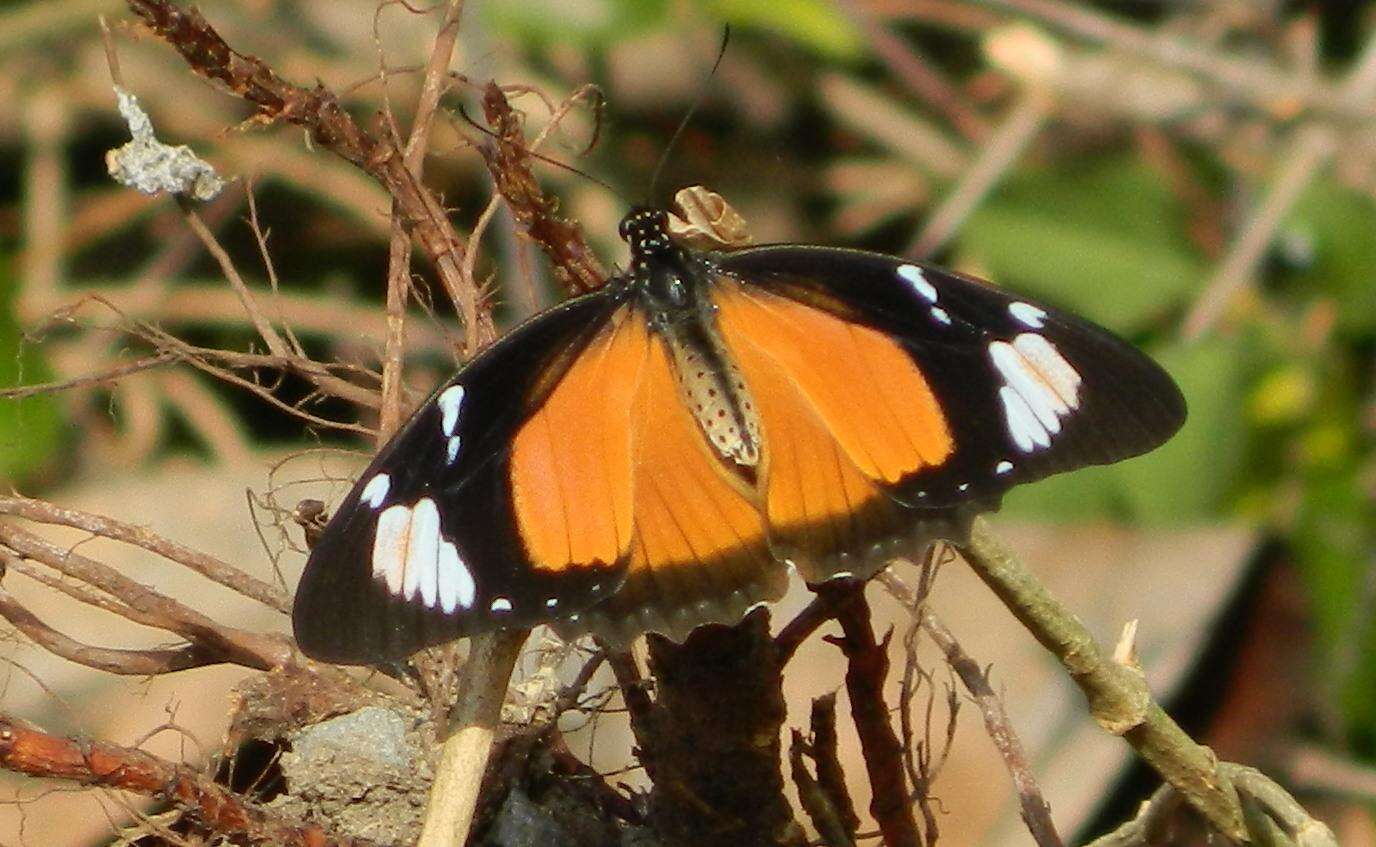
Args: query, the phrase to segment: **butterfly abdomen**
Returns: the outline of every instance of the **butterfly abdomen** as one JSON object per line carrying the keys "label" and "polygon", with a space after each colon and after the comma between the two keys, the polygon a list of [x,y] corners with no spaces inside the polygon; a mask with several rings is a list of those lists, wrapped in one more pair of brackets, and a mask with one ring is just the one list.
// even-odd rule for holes
{"label": "butterfly abdomen", "polygon": [[662,334],[670,351],[683,403],[692,413],[704,436],[721,458],[740,468],[757,468],[762,458],[762,443],[760,425],[754,401],[740,370],[724,348],[719,335],[708,316],[702,320],[677,325]]}

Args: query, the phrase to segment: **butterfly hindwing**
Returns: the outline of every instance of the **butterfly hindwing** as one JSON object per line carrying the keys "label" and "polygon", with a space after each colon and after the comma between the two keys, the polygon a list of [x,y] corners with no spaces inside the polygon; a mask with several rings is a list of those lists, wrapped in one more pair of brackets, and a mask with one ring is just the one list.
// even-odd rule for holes
{"label": "butterfly hindwing", "polygon": [[[537,509],[533,517],[519,517],[512,470],[516,445],[573,367],[588,360],[584,353],[610,331],[618,303],[609,292],[599,292],[572,301],[529,321],[480,354],[428,398],[362,474],[334,514],[309,559],[297,593],[292,619],[298,643],[312,657],[346,663],[372,663],[400,658],[422,647],[498,626],[529,625],[559,614],[574,614],[616,587],[622,569],[619,549],[573,568],[569,562],[532,561],[532,547],[522,533],[543,531],[532,523],[547,514]],[[525,479],[539,479],[549,470],[526,463]]]}
{"label": "butterfly hindwing", "polygon": [[[756,301],[758,315],[767,315],[771,298],[819,311],[885,337],[911,360],[938,408],[927,416],[931,439],[943,424],[952,439],[950,453],[885,482],[892,495],[914,507],[942,508],[972,503],[993,507],[1009,486],[1087,465],[1108,463],[1146,452],[1168,439],[1184,422],[1184,401],[1170,377],[1148,357],[1102,328],[1051,307],[967,277],[893,257],[857,251],[782,244],[714,255],[717,268],[738,282],[745,296]],[[929,398],[909,376],[908,405],[925,409]],[[817,361],[855,359],[853,351],[817,351]],[[781,321],[797,321],[775,308]]]}

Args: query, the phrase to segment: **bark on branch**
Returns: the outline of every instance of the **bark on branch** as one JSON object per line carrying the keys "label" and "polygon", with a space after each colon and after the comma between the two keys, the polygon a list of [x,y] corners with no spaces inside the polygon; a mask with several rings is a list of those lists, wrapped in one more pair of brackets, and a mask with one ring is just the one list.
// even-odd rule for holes
{"label": "bark on branch", "polygon": [[290,847],[370,847],[372,842],[335,836],[317,825],[285,819],[242,798],[190,767],[166,761],[145,752],[105,742],[63,738],[42,731],[0,714],[0,767],[35,777],[74,781],[168,800],[191,813],[191,821],[202,834],[234,838],[236,843]]}

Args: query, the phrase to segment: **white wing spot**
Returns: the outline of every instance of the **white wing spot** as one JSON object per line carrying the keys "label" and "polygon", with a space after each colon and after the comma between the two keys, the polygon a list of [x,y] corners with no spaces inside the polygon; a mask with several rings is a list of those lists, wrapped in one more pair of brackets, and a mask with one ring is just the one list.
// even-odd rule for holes
{"label": "white wing spot", "polygon": [[1006,460],[1003,460],[998,463],[995,468],[995,473],[1001,475],[1011,472],[1014,467],[1012,463]]}
{"label": "white wing spot", "polygon": [[970,487],[970,483],[966,482],[967,483],[962,483],[957,486],[957,490],[962,493],[968,491]]}
{"label": "white wing spot", "polygon": [[400,505],[387,508],[379,515],[374,534],[374,544],[372,554],[372,575],[383,578],[389,592],[398,596],[402,590],[411,532],[412,508]]}
{"label": "white wing spot", "polygon": [[1045,337],[1032,333],[1022,333],[1011,342],[995,341],[988,346],[990,358],[1006,384],[999,389],[1007,425],[1017,447],[1024,452],[1051,446],[1051,438],[1062,430],[1062,420],[1078,407],[1081,377]]}
{"label": "white wing spot", "polygon": [[1016,319],[1025,325],[1035,329],[1043,328],[1047,313],[1039,307],[1020,301],[1009,304],[1008,310]]}
{"label": "white wing spot", "polygon": [[410,538],[406,558],[403,594],[408,601],[418,596],[426,606],[433,607],[436,599],[438,562],[441,522],[436,502],[429,497],[420,499],[413,508],[409,534]]}
{"label": "white wing spot", "polygon": [[475,599],[476,587],[471,573],[459,555],[457,548],[452,542],[443,541],[439,548],[437,590],[440,606],[446,614],[452,614],[457,608],[470,609]]}
{"label": "white wing spot", "polygon": [[1032,333],[1023,333],[1014,338],[1013,346],[1036,370],[1062,400],[1071,408],[1077,408],[1079,404],[1079,390],[1082,380],[1080,375],[1048,340],[1040,335]]}
{"label": "white wing spot", "polygon": [[444,390],[438,397],[436,401],[442,412],[442,428],[445,435],[450,437],[454,434],[465,393],[465,389],[460,385],[454,385]]}
{"label": "white wing spot", "polygon": [[898,267],[896,272],[899,276],[909,283],[910,287],[921,297],[931,304],[938,301],[938,293],[936,289],[926,278],[921,268],[911,264],[905,264]]}
{"label": "white wing spot", "polygon": [[365,486],[360,496],[360,502],[365,503],[375,509],[380,507],[390,489],[390,476],[385,473],[377,473]]}
{"label": "white wing spot", "polygon": [[461,442],[461,438],[458,434],[449,437],[447,445],[447,464],[453,464],[457,458]]}
{"label": "white wing spot", "polygon": [[551,597],[546,600],[545,604],[546,608],[553,609],[558,605],[558,598],[554,597]]}
{"label": "white wing spot", "polygon": [[490,605],[491,612],[508,612],[512,610],[512,606],[511,602],[507,597],[498,597],[494,598]]}
{"label": "white wing spot", "polygon": [[999,396],[1003,404],[1007,426],[1017,448],[1024,453],[1029,453],[1038,447],[1046,447],[1050,445],[1050,437],[1020,394],[1006,385],[999,389]]}
{"label": "white wing spot", "polygon": [[951,325],[952,321],[949,315],[943,308],[933,306],[930,311],[932,317],[939,322],[945,325]]}

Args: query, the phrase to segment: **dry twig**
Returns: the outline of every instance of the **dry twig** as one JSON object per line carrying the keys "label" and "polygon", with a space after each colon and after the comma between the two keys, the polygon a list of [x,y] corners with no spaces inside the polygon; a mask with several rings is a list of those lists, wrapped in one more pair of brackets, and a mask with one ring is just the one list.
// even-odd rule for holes
{"label": "dry twig", "polygon": [[168,762],[143,751],[98,741],[68,739],[52,735],[0,714],[0,767],[35,777],[73,781],[171,800],[196,814],[191,818],[197,831],[211,836],[236,838],[246,844],[279,847],[367,847],[371,842],[334,836],[317,825],[288,820],[241,797],[189,767]]}
{"label": "dry twig", "polygon": [[95,535],[135,545],[188,568],[217,583],[285,614],[290,611],[290,602],[284,591],[258,579],[219,559],[168,539],[145,527],[137,526],[100,515],[60,506],[45,501],[19,496],[0,496],[0,514],[20,517],[39,523],[66,526],[87,531]]}
{"label": "dry twig", "polygon": [[172,598],[144,586],[105,564],[62,547],[7,522],[0,522],[0,546],[7,548],[16,556],[37,562],[109,595],[138,614],[137,622],[163,629],[187,639],[220,662],[229,662],[264,670],[286,665],[295,653],[287,638],[274,634],[256,633],[223,625]]}
{"label": "dry twig", "polygon": [[335,94],[321,85],[308,89],[286,82],[261,60],[235,51],[196,10],[180,8],[164,0],[127,0],[129,7],[178,52],[195,72],[227,87],[229,91],[254,106],[261,122],[286,121],[306,129],[315,143],[339,155],[378,181],[392,196],[409,229],[431,261],[447,291],[467,306],[459,311],[477,320],[466,328],[484,337],[492,337],[490,318],[476,305],[478,290],[460,275],[465,246],[448,219],[442,204],[407,168],[402,154],[390,140],[379,140],[363,129],[344,110]]}
{"label": "dry twig", "polygon": [[848,661],[845,680],[853,720],[859,736],[872,793],[870,810],[889,847],[916,847],[921,844],[913,811],[903,763],[903,747],[893,728],[883,692],[889,669],[888,648],[891,632],[876,641],[872,626],[870,610],[863,595],[863,582],[835,580],[824,585],[823,590],[837,592],[844,599],[837,604],[836,616],[844,636],[826,639],[842,650]]}
{"label": "dry twig", "polygon": [[[506,201],[518,225],[546,254],[551,261],[555,277],[567,292],[582,293],[601,287],[607,273],[584,240],[580,225],[556,215],[557,204],[544,193],[530,168],[532,146],[528,148],[524,141],[521,124],[501,88],[491,82],[484,91],[483,104],[485,115],[494,132],[495,144],[481,148],[497,189]],[[563,106],[563,113],[580,97],[596,93],[596,89],[583,88]],[[562,112],[557,110],[551,119],[551,127],[557,124]]]}

